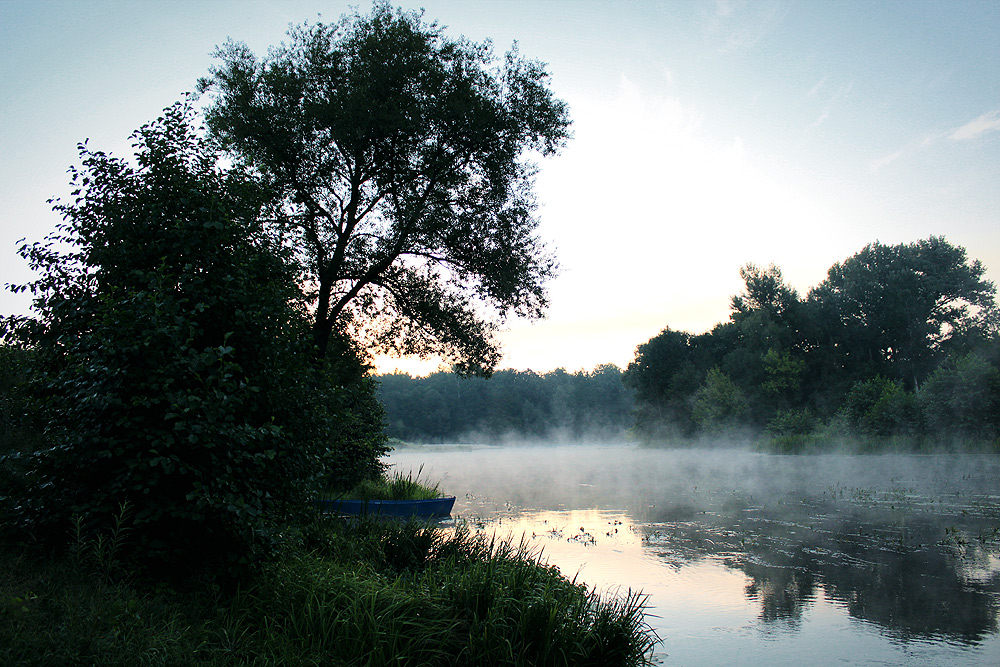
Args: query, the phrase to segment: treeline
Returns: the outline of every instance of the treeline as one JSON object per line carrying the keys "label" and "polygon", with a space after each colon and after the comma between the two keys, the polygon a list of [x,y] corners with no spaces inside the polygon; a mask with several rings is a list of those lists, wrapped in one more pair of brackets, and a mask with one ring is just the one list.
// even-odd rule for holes
{"label": "treeline", "polygon": [[635,433],[646,442],[718,442],[725,438],[755,439],[773,450],[796,451],[838,443],[864,450],[982,444],[996,448],[1000,434],[1000,342],[994,285],[983,277],[986,268],[940,236],[908,244],[886,245],[876,242],[830,268],[826,279],[802,297],[784,281],[779,267],[761,268],[748,263],[741,271],[746,289],[732,298],[730,319],[699,335],[668,328],[637,348],[636,357],[624,374],[624,382],[635,391]]}
{"label": "treeline", "polygon": [[451,372],[437,372],[425,377],[416,378],[400,373],[379,376],[381,400],[385,408],[388,436],[412,442],[495,442],[513,439],[554,440],[622,439],[631,424],[632,392],[622,384],[622,370],[612,364],[597,366],[592,372],[581,371],[570,373],[562,369],[543,374],[530,371],[502,370],[488,378],[462,378]]}
{"label": "treeline", "polygon": [[389,436],[415,442],[614,439],[634,437],[645,443],[702,444],[749,442],[780,452],[843,446],[863,451],[964,445],[996,449],[1000,440],[1000,322],[993,283],[984,279],[985,267],[941,236],[890,246],[875,242],[829,269],[826,279],[802,297],[784,281],[779,267],[743,266],[744,291],[732,297],[730,317],[703,335],[668,328],[637,348],[635,359],[624,372],[609,363],[589,373],[500,371],[488,380],[439,372],[422,379],[399,374],[379,376]]}

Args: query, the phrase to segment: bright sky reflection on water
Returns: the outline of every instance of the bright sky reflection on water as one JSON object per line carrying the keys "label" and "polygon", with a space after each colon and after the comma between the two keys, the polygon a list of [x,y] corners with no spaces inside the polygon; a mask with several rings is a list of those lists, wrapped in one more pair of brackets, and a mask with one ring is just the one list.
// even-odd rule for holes
{"label": "bright sky reflection on water", "polygon": [[407,448],[393,453],[390,460],[402,470],[416,470],[458,497],[454,513],[476,530],[524,542],[562,571],[607,595],[639,589],[649,596],[649,623],[663,640],[655,656],[662,665],[791,665],[814,664],[889,665],[996,665],[1000,656],[998,543],[993,533],[1000,529],[999,462],[995,458],[958,461],[934,457],[775,457],[738,451],[708,452],[589,446],[525,448],[435,446]]}

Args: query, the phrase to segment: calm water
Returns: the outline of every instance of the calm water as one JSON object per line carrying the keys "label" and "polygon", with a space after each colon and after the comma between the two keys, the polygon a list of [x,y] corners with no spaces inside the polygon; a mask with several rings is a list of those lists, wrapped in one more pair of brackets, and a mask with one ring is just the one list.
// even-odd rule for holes
{"label": "calm water", "polygon": [[663,640],[655,656],[663,665],[1000,665],[1000,460],[996,457],[910,456],[774,456],[734,450],[650,450],[627,446],[495,447],[448,445],[405,448],[394,452],[389,460],[403,471],[422,469],[421,476],[458,497],[454,514],[480,531],[523,538],[552,564],[607,594],[632,587],[649,595],[649,622]]}

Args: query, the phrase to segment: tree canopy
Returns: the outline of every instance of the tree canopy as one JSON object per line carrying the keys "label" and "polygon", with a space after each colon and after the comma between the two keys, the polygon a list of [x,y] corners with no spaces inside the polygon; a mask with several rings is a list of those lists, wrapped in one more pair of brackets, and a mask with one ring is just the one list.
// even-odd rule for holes
{"label": "tree canopy", "polygon": [[887,373],[891,367],[898,376],[912,383],[929,372],[942,346],[954,332],[970,326],[981,309],[990,309],[994,304],[995,286],[983,277],[985,269],[978,260],[969,262],[964,248],[954,246],[941,237],[932,237],[912,243],[889,246],[876,242],[868,245],[850,258],[831,267],[825,280],[810,292],[809,299],[826,320],[826,330],[844,353],[864,362],[876,372]]}
{"label": "tree canopy", "polygon": [[[647,440],[733,432],[737,426],[776,437],[801,436],[826,428],[826,437],[835,439],[844,433],[877,439],[898,436],[917,441],[924,437],[943,442],[963,439],[989,442],[1000,434],[1000,425],[991,408],[1000,398],[1000,338],[996,324],[995,286],[984,278],[985,267],[942,237],[932,237],[912,243],[887,245],[875,242],[830,268],[826,279],[802,298],[784,282],[778,266],[762,269],[751,264],[742,267],[745,290],[731,299],[731,318],[701,335],[667,329],[639,347],[623,378],[636,392],[636,431]],[[725,421],[739,414],[738,424]]]}
{"label": "tree canopy", "polygon": [[436,24],[424,22],[421,14],[401,11],[379,2],[369,15],[350,14],[336,24],[305,24],[290,29],[288,41],[258,60],[245,44],[228,42],[216,52],[221,62],[199,86],[212,95],[206,121],[214,139],[238,161],[254,169],[276,195],[270,219],[297,254],[310,301],[315,342],[323,354],[333,331],[346,330],[371,349],[410,354],[441,354],[463,372],[491,372],[501,356],[494,332],[508,316],[540,317],[547,304],[545,284],[557,269],[553,256],[537,236],[531,155],[552,155],[568,140],[568,107],[552,95],[544,65],[521,57],[515,48],[498,60],[489,44],[449,38]]}
{"label": "tree canopy", "polygon": [[797,292],[784,282],[780,269],[772,264],[764,270],[749,262],[739,272],[745,283],[745,291],[731,298],[732,319],[737,319],[742,316],[747,316],[755,312],[765,312],[772,318],[780,317],[792,309],[798,300]]}

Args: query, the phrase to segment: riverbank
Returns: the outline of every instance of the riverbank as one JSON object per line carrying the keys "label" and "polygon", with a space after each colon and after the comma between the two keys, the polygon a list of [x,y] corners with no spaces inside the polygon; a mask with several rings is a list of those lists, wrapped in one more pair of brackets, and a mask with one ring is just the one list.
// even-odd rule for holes
{"label": "riverbank", "polygon": [[603,598],[543,563],[525,546],[418,523],[342,522],[324,517],[296,538],[280,555],[255,567],[236,591],[222,591],[210,581],[190,582],[184,589],[146,579],[116,559],[112,540],[89,540],[61,560],[34,559],[25,552],[0,552],[0,664],[25,665],[318,665],[647,665],[654,639],[643,618],[644,598],[637,593]]}

